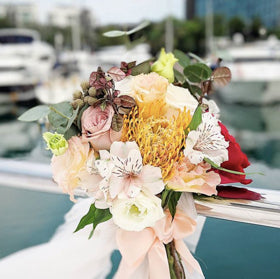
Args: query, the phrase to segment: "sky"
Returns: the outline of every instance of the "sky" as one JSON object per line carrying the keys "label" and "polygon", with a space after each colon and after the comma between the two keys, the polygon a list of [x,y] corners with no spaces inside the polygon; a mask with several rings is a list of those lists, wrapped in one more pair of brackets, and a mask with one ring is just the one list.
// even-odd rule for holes
{"label": "sky", "polygon": [[[147,19],[153,21],[157,21],[171,14],[172,15],[178,18],[183,18],[185,10],[185,0],[82,0],[32,0],[11,0],[8,2],[21,3],[25,3],[29,2],[33,3],[37,3],[39,9],[40,17],[43,21],[46,21],[48,12],[56,5],[71,5],[79,7],[83,7],[85,6],[91,9],[97,23],[102,25],[110,23],[118,23],[122,24],[127,23],[138,23],[144,19]],[[4,0],[0,0],[1,3]]]}

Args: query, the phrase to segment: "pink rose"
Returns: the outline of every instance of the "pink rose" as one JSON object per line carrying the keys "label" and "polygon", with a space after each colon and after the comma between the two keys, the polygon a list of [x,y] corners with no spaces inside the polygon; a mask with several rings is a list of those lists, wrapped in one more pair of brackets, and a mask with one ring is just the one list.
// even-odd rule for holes
{"label": "pink rose", "polygon": [[109,149],[113,141],[119,141],[121,137],[121,131],[117,132],[111,129],[111,125],[114,114],[114,110],[111,105],[107,105],[104,111],[99,106],[95,107],[95,108],[91,106],[84,111],[81,119],[82,131],[82,138],[84,142],[90,142],[94,149],[97,150]]}

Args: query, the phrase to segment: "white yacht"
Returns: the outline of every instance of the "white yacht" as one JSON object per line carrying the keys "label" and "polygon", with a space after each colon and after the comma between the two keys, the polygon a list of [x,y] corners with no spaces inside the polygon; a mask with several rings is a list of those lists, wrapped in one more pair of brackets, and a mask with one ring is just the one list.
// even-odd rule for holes
{"label": "white yacht", "polygon": [[47,81],[55,61],[55,50],[48,44],[41,41],[39,33],[33,30],[25,29],[0,29],[0,103],[6,103],[29,100],[35,97],[34,89],[39,83]]}
{"label": "white yacht", "polygon": [[232,82],[220,92],[220,96],[223,101],[227,103],[240,103],[264,105],[280,102],[280,96],[279,92],[280,84],[280,41],[273,37],[272,37],[265,41],[261,41],[230,46],[227,49],[218,51],[217,55],[223,59],[223,63],[232,70]]}

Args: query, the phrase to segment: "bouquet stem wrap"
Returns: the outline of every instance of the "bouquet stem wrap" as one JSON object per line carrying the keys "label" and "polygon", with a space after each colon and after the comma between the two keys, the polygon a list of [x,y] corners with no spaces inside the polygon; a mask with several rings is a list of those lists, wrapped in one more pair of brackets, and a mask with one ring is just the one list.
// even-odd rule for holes
{"label": "bouquet stem wrap", "polygon": [[[191,274],[195,271],[202,274],[201,268],[188,249],[183,240],[187,236],[191,234],[194,230],[196,222],[178,209],[173,220],[168,210],[166,213],[166,217],[158,221],[153,228],[147,228],[139,232],[120,230],[117,231],[117,243],[122,256],[122,260],[118,271],[114,279],[132,279],[141,270],[148,270],[147,275],[149,279],[170,279],[170,273],[168,259],[166,252],[165,245],[173,241],[177,252],[182,260],[186,269]],[[138,269],[142,264],[147,266],[143,269]],[[146,278],[145,275],[140,278]]]}

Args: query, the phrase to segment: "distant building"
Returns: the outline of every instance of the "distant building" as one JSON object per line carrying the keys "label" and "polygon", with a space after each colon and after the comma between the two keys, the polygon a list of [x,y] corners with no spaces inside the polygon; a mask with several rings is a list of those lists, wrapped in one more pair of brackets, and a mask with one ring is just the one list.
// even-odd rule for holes
{"label": "distant building", "polygon": [[[208,13],[206,8],[210,1],[212,1],[212,8],[214,14],[222,14],[229,18],[234,16],[238,16],[242,18],[246,21],[250,21],[254,17],[259,17],[262,21],[263,24],[267,27],[273,27],[280,26],[280,0],[216,0],[186,0],[187,2],[187,13],[186,13],[188,20],[194,16],[203,17]],[[191,10],[188,11],[189,6]]]}
{"label": "distant building", "polygon": [[80,9],[76,7],[72,6],[55,6],[50,12],[48,18],[49,24],[55,26],[63,28],[67,27],[72,26],[78,23],[79,25],[87,27],[91,27],[93,24],[93,19],[91,11],[87,9]]}
{"label": "distant building", "polygon": [[19,27],[38,22],[38,12],[37,5],[32,3],[6,3],[4,4],[0,4],[0,18],[7,18],[13,23],[17,26]]}

